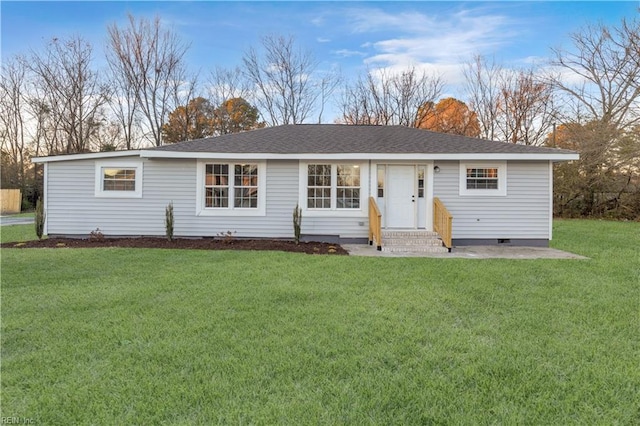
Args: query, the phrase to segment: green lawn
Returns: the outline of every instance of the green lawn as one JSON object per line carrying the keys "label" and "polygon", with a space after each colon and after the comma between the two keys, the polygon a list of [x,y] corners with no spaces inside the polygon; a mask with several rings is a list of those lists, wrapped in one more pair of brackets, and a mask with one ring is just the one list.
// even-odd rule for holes
{"label": "green lawn", "polygon": [[0,242],[26,241],[37,239],[35,231],[35,224],[30,224],[26,225],[18,225],[0,226]]}
{"label": "green lawn", "polygon": [[[640,223],[593,221],[556,221],[554,246],[588,256],[590,260],[509,260],[333,257],[267,252],[228,252],[116,249],[56,249],[2,250],[2,260],[2,415],[29,418],[37,424],[557,424],[638,424],[640,420]],[[21,239],[20,232],[33,234],[33,225],[3,228],[2,240]]]}

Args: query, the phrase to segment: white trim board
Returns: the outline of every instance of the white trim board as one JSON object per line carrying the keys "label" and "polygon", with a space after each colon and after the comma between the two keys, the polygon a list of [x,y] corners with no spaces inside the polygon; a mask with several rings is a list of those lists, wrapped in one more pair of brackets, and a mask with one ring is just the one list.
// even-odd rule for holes
{"label": "white trim board", "polygon": [[127,151],[120,151],[102,152],[94,153],[72,154],[57,155],[42,157],[35,157],[31,159],[31,163],[41,163],[65,161],[69,161],[93,159],[97,160],[118,157],[126,157],[130,156],[133,157],[140,156],[141,151],[137,150],[131,150]]}
{"label": "white trim board", "polygon": [[388,162],[393,161],[411,161],[415,162],[437,160],[460,160],[465,161],[498,160],[538,161],[542,160],[555,161],[567,161],[579,159],[579,155],[575,153],[480,153],[442,153],[438,154],[422,153],[295,153],[288,154],[274,153],[226,153],[202,152],[156,151],[142,150],[139,155],[144,158],[173,158],[206,159],[252,160],[269,159],[300,160],[314,160],[353,161],[380,160]]}
{"label": "white trim board", "polygon": [[245,160],[289,159],[294,160],[321,160],[348,161],[357,160],[364,161],[368,160],[395,161],[414,161],[451,160],[474,161],[483,160],[556,161],[570,161],[579,159],[579,153],[292,153],[288,154],[276,153],[226,153],[204,152],[159,151],[151,150],[133,150],[129,151],[122,151],[61,155],[31,158],[33,163],[40,163],[94,159],[105,159],[117,157],[138,156],[144,158],[206,159]]}

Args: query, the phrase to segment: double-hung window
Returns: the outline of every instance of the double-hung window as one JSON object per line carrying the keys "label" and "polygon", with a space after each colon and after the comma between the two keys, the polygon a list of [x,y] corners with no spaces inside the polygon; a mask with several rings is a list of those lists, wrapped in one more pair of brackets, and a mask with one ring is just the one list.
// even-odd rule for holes
{"label": "double-hung window", "polygon": [[336,203],[336,209],[360,209],[360,167],[356,165],[336,165],[336,186],[337,190]]}
{"label": "double-hung window", "polygon": [[136,161],[119,161],[102,161],[96,162],[95,169],[95,196],[100,197],[123,198],[140,198],[142,195],[142,162]]}
{"label": "double-hung window", "polygon": [[506,196],[506,162],[493,162],[491,163],[460,163],[460,195],[497,196]]}
{"label": "double-hung window", "polygon": [[332,168],[330,164],[309,164],[307,170],[308,183],[307,186],[307,208],[312,209],[331,209],[331,176]]}
{"label": "double-hung window", "polygon": [[320,162],[314,163],[301,164],[300,170],[301,176],[301,188],[304,192],[304,198],[301,203],[308,212],[325,212],[338,211],[351,212],[360,211],[362,202],[361,197],[363,193],[361,174],[363,168],[358,164],[335,164]]}
{"label": "double-hung window", "polygon": [[229,164],[206,164],[205,189],[205,208],[228,208],[229,204]]}
{"label": "double-hung window", "polygon": [[257,164],[243,164],[239,165],[234,165],[234,208],[250,208],[254,209],[258,207],[258,168]]}
{"label": "double-hung window", "polygon": [[203,161],[198,163],[198,184],[197,215],[265,215],[264,191],[265,180],[264,175],[264,162],[235,163],[212,161]]}

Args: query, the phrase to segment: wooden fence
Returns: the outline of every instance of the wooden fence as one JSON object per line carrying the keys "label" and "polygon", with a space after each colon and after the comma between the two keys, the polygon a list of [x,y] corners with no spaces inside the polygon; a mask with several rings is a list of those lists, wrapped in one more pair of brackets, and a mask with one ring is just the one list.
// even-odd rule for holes
{"label": "wooden fence", "polygon": [[21,209],[21,191],[18,189],[0,189],[0,214],[20,213]]}

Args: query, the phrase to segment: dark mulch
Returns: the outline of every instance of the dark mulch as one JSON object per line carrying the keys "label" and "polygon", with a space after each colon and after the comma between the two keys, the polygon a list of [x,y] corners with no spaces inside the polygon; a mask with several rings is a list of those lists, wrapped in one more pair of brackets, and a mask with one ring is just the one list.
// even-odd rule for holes
{"label": "dark mulch", "polygon": [[91,248],[108,247],[141,248],[186,249],[219,250],[270,250],[314,254],[327,254],[348,255],[347,251],[339,245],[321,242],[301,242],[297,245],[292,241],[283,240],[206,238],[198,239],[176,239],[169,241],[164,238],[142,237],[140,238],[119,238],[85,239],[54,238],[16,243],[6,243],[0,244],[0,248]]}

